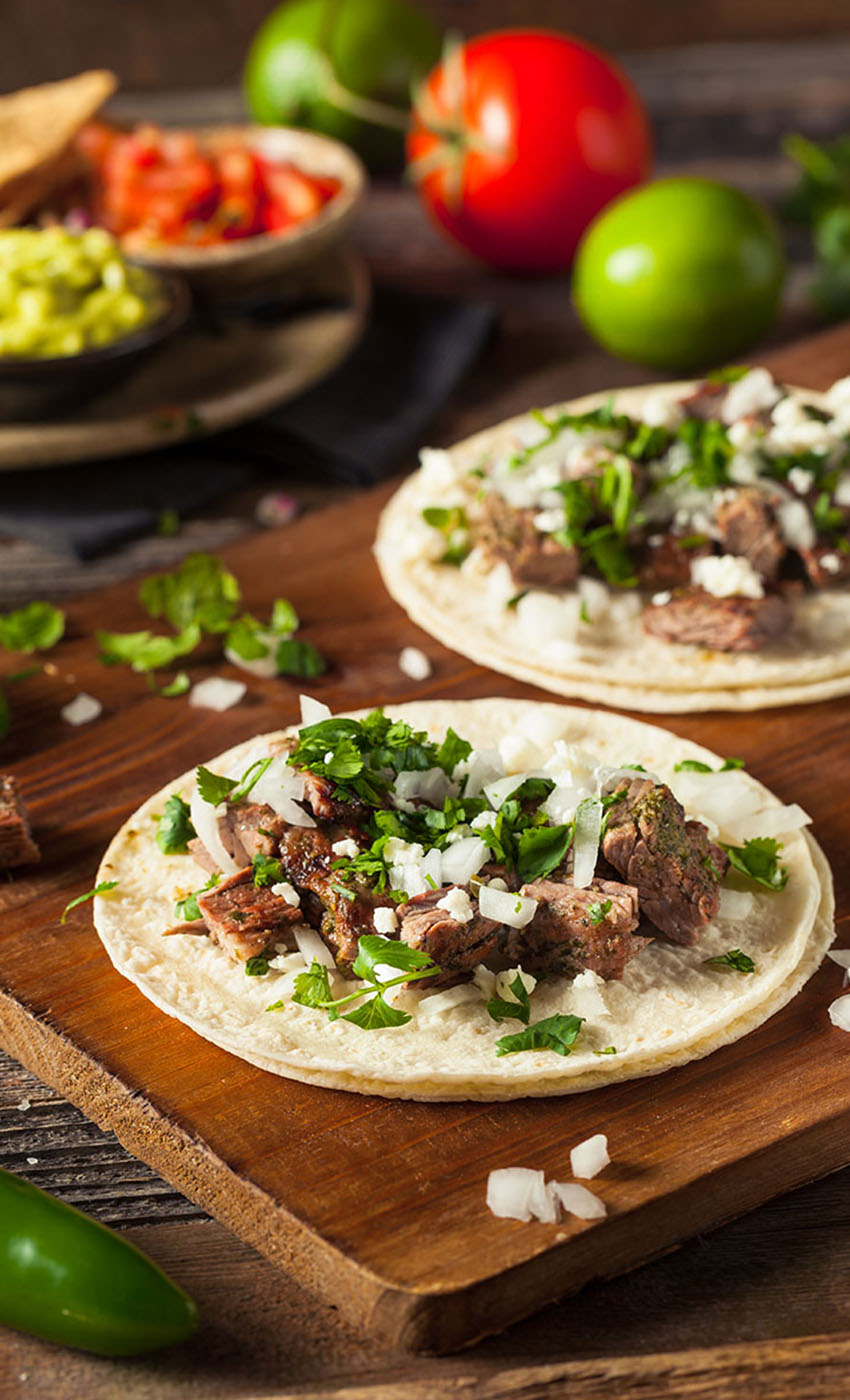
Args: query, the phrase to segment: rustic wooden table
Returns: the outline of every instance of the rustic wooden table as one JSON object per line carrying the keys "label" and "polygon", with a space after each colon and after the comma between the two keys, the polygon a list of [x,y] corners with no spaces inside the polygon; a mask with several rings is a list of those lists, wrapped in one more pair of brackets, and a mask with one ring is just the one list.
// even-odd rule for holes
{"label": "rustic wooden table", "polygon": [[[0,1395],[60,1398],[292,1395],[435,1397],[443,1395],[617,1397],[691,1396],[842,1397],[850,1393],[850,1309],[845,1280],[850,1248],[843,1233],[850,1210],[850,1169],[794,1193],[623,1278],[600,1284],[456,1358],[410,1360],[351,1333],[336,1316],[187,1201],[26,1071],[0,1055],[0,1163],[117,1227],[152,1254],[198,1299],[204,1321],[196,1341],[155,1359],[117,1363],[74,1354],[9,1333],[0,1334]],[[444,443],[533,404],[650,377],[604,355],[587,341],[569,310],[567,280],[511,281],[479,269],[430,230],[410,192],[385,185],[373,191],[355,235],[378,278],[494,301],[501,313],[500,332],[474,372],[432,426],[431,441]],[[813,134],[837,132],[850,123],[845,77],[850,43],[722,47],[635,56],[629,63],[657,119],[661,166],[717,174],[774,199],[789,175],[775,155],[778,132],[797,126]],[[252,509],[268,478],[186,527],[176,539],[141,541],[85,568],[32,546],[8,541],[0,549],[0,600],[4,607],[33,595],[57,597],[167,564],[191,547],[214,547],[255,527]],[[771,344],[793,339],[814,327],[803,293],[804,271],[795,266],[785,309]],[[194,96],[184,117],[229,115],[234,100],[227,95]],[[334,499],[342,488],[285,477],[309,507]],[[161,108],[165,118],[185,119],[172,98]],[[797,262],[805,255],[799,238],[790,245]]]}

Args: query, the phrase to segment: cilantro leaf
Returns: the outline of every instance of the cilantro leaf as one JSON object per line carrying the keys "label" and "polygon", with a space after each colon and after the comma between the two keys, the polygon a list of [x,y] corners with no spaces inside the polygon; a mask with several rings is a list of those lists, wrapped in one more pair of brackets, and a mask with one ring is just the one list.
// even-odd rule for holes
{"label": "cilantro leaf", "polygon": [[270,630],[277,635],[291,635],[299,629],[300,619],[294,607],[286,598],[276,598],[273,604],[270,622]]}
{"label": "cilantro leaf", "polygon": [[224,802],[236,785],[236,780],[215,773],[201,764],[196,771],[196,778],[197,788],[202,800],[210,805],[217,806]]}
{"label": "cilantro leaf", "polygon": [[788,869],[780,863],[777,857],[782,845],[773,837],[757,837],[746,841],[743,846],[724,845],[732,867],[766,888],[775,891],[781,891],[788,882]]}
{"label": "cilantro leaf", "polygon": [[465,510],[461,506],[439,507],[435,506],[423,508],[422,515],[425,522],[442,533],[445,540],[445,549],[440,562],[459,566],[469,553],[469,524]]}
{"label": "cilantro leaf", "polygon": [[181,670],[173,677],[172,681],[161,688],[160,695],[169,698],[179,696],[186,693],[189,690],[191,683],[189,675],[185,671]]}
{"label": "cilantro leaf", "polygon": [[618,1052],[615,1046],[610,1045],[601,1050],[593,1051],[594,1054],[599,1056],[606,1055],[617,1054]]}
{"label": "cilantro leaf", "polygon": [[65,616],[60,610],[43,601],[34,601],[19,609],[0,615],[0,646],[9,650],[30,653],[51,648],[61,639],[65,629]]}
{"label": "cilantro leaf", "polygon": [[166,854],[182,853],[188,849],[188,841],[197,835],[190,818],[189,804],[176,793],[167,798],[162,816],[159,818],[156,838],[157,846]]}
{"label": "cilantro leaf", "polygon": [[187,921],[199,920],[202,916],[198,903],[198,895],[207,891],[217,886],[221,878],[220,873],[216,871],[211,874],[206,884],[175,904],[175,917],[180,920]]}
{"label": "cilantro leaf", "polygon": [[259,780],[267,770],[273,761],[273,754],[261,759],[255,760],[244,773],[232,789],[229,800],[233,803],[237,803],[245,799]]}
{"label": "cilantro leaf", "polygon": [[745,765],[745,760],[738,758],[732,757],[725,759],[719,768],[713,769],[710,765],[698,760],[686,759],[674,765],[674,772],[689,771],[704,773],[718,773],[743,769]]}
{"label": "cilantro leaf", "polygon": [[723,954],[703,960],[704,965],[713,966],[727,967],[744,974],[751,974],[755,972],[756,968],[755,964],[751,957],[739,949],[732,949]]}
{"label": "cilantro leaf", "polygon": [[612,899],[607,899],[601,902],[594,902],[588,906],[588,915],[592,924],[596,926],[602,923],[612,907]]}
{"label": "cilantro leaf", "polygon": [[282,880],[283,874],[280,860],[266,855],[258,851],[254,856],[252,862],[253,882],[256,887],[269,886]]}
{"label": "cilantro leaf", "polygon": [[568,824],[555,826],[544,825],[527,828],[519,833],[517,845],[517,872],[521,881],[525,883],[544,878],[560,865],[564,859],[573,839],[573,826]]}
{"label": "cilantro leaf", "polygon": [[496,1043],[496,1052],[498,1056],[530,1050],[551,1050],[560,1055],[565,1056],[569,1054],[579,1034],[584,1018],[573,1015],[556,1014],[528,1026],[521,1032],[502,1037]]}
{"label": "cilantro leaf", "polygon": [[142,583],[139,593],[140,602],[153,618],[164,617],[179,632],[195,625],[201,632],[216,633],[225,632],[237,609],[241,594],[236,578],[224,568],[215,556],[203,553],[193,553],[188,555],[174,572],[150,577]]}
{"label": "cilantro leaf", "polygon": [[327,662],[318,650],[308,642],[292,638],[285,638],[279,642],[275,654],[276,669],[279,675],[290,675],[303,678],[312,678],[322,675],[327,669]]}
{"label": "cilantro leaf", "polygon": [[365,1030],[370,1030],[387,1027],[397,1027],[412,1020],[410,1014],[389,1005],[379,991],[356,1009],[344,1015],[342,1019],[350,1022]]}
{"label": "cilantro leaf", "polygon": [[509,985],[509,989],[513,994],[516,1000],[511,1001],[495,996],[491,997],[486,1004],[486,1009],[491,1019],[500,1022],[506,1019],[517,1019],[528,1025],[530,1018],[530,998],[521,976],[519,972]]}
{"label": "cilantro leaf", "polygon": [[450,726],[436,754],[436,764],[450,775],[458,763],[468,758],[473,749],[471,743],[459,737]]}
{"label": "cilantro leaf", "polygon": [[354,977],[372,981],[376,981],[375,966],[379,964],[395,968],[405,972],[411,972],[424,969],[432,965],[432,960],[428,954],[409,945],[398,939],[390,939],[378,934],[367,934],[360,937],[357,956],[352,967]]}
{"label": "cilantro leaf", "polygon": [[331,1003],[332,1001],[328,968],[314,960],[308,970],[296,976],[292,1001],[310,1007],[326,1009],[331,1020],[336,1020],[338,1015]]}
{"label": "cilantro leaf", "polygon": [[177,658],[193,650],[199,643],[202,634],[197,626],[191,625],[173,637],[157,635],[147,630],[130,633],[110,633],[99,629],[95,634],[101,661],[106,665],[129,664],[134,671],[144,673],[167,667]]}
{"label": "cilantro leaf", "polygon": [[247,976],[265,976],[269,971],[269,963],[267,958],[263,955],[255,955],[247,960],[244,969]]}
{"label": "cilantro leaf", "polygon": [[60,923],[64,925],[69,912],[86,902],[117,887],[119,883],[118,879],[99,883],[94,888],[71,900],[65,907],[61,916]]}
{"label": "cilantro leaf", "polygon": [[258,635],[263,626],[249,614],[244,614],[231,625],[227,632],[224,645],[228,652],[233,652],[243,660],[256,660],[268,656],[270,649],[269,644]]}

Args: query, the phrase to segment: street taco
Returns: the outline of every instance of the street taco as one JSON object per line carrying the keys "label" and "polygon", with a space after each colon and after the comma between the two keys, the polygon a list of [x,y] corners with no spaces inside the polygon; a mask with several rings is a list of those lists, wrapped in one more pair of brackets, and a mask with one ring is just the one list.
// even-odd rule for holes
{"label": "street taco", "polygon": [[820,699],[850,692],[850,378],[838,381],[825,395],[784,389],[762,368],[738,378],[631,389],[597,395],[509,421],[445,451],[425,449],[420,470],[405,482],[383,512],[374,550],[387,588],[419,626],[474,660],[558,693],[646,711],[740,710]]}
{"label": "street taco", "polygon": [[418,1099],[500,1099],[566,1093],[660,1072],[744,1036],[789,1000],[816,968],[834,935],[831,876],[799,806],[786,806],[737,765],[658,728],[604,712],[506,699],[411,704],[340,718],[310,700],[302,727],[250,740],[169,784],[145,803],[119,831],[102,860],[94,924],[116,968],[157,1005],[218,1045],[276,1074],[330,1087]]}

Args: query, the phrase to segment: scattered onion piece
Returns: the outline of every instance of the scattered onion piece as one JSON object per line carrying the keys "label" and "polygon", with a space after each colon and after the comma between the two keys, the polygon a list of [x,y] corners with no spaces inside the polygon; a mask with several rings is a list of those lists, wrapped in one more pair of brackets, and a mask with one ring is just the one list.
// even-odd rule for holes
{"label": "scattered onion piece", "polygon": [[402,673],[413,680],[425,680],[431,676],[433,669],[431,662],[425,653],[417,647],[404,647],[399,656],[398,665]]}
{"label": "scattered onion piece", "polygon": [[537,899],[496,888],[491,884],[482,884],[478,891],[479,909],[482,916],[514,928],[523,928],[531,921],[538,907]]}
{"label": "scattered onion piece", "polygon": [[307,727],[331,717],[331,709],[324,703],[306,694],[300,694],[301,722],[302,727]]}
{"label": "scattered onion piece", "polygon": [[570,1154],[570,1163],[572,1172],[575,1177],[585,1179],[592,1179],[611,1162],[607,1147],[607,1136],[603,1134],[596,1134],[574,1146]]}
{"label": "scattered onion piece", "polygon": [[573,882],[576,888],[585,888],[589,886],[594,876],[600,841],[602,817],[602,803],[597,799],[587,799],[580,804],[576,813],[573,847],[574,859]]}
{"label": "scattered onion piece", "polygon": [[831,1003],[828,1009],[830,1021],[838,1028],[845,1031],[850,1031],[850,993],[840,997]]}
{"label": "scattered onion piece", "polygon": [[296,924],[292,931],[298,950],[308,968],[314,961],[330,969],[334,969],[336,965],[332,953],[316,931],[305,925]]}
{"label": "scattered onion piece", "polygon": [[607,1215],[607,1208],[604,1202],[585,1187],[577,1183],[562,1183],[553,1181],[548,1184],[548,1189],[568,1213],[584,1220],[603,1218]]}
{"label": "scattered onion piece", "polygon": [[224,677],[212,676],[200,682],[193,687],[189,695],[189,706],[207,708],[219,712],[225,711],[241,701],[247,690],[245,683]]}
{"label": "scattered onion piece", "polygon": [[223,843],[219,831],[219,814],[220,808],[204,801],[196,787],[190,800],[190,818],[196,833],[203,846],[225,876],[237,873],[240,868],[239,863],[230,856]]}
{"label": "scattered onion piece", "polygon": [[90,722],[97,718],[101,715],[103,707],[100,701],[84,692],[79,694],[71,701],[66,704],[60,711],[61,719],[73,726],[79,726]]}

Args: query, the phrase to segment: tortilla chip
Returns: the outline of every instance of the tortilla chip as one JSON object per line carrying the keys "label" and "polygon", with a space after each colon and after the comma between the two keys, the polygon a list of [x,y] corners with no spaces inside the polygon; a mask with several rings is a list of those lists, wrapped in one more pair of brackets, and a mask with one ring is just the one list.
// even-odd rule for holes
{"label": "tortilla chip", "polygon": [[75,135],[116,89],[115,75],[106,70],[92,70],[58,82],[43,84],[0,97],[0,224],[8,225],[24,217],[49,191],[57,166]]}

